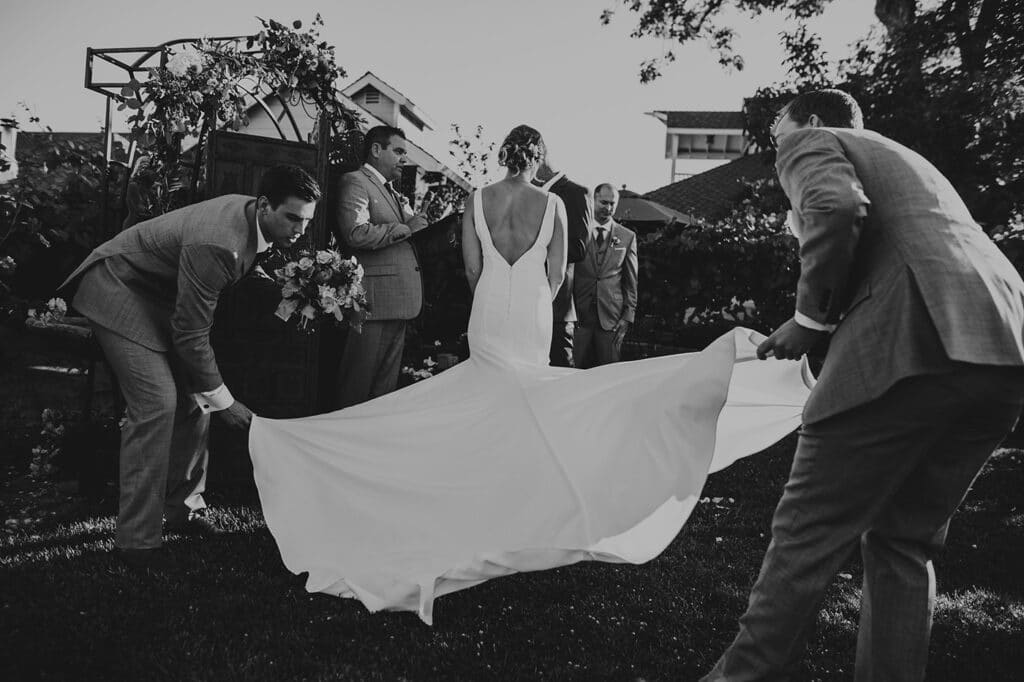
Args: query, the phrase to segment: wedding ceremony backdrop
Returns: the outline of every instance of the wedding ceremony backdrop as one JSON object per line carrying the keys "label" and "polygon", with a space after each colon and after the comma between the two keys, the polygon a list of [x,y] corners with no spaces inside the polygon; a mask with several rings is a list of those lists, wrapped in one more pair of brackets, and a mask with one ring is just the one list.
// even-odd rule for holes
{"label": "wedding ceremony backdrop", "polygon": [[[99,210],[89,236],[78,239],[78,256],[118,231],[126,189],[140,171],[153,178],[151,194],[157,214],[229,192],[254,195],[263,171],[282,162],[303,167],[319,181],[325,195],[304,238],[295,248],[325,249],[332,241],[334,187],[339,175],[361,164],[361,131],[370,126],[354,108],[343,103],[334,85],[346,74],[334,60],[334,47],[319,39],[320,17],[306,31],[298,20],[289,27],[272,20],[261,20],[264,29],[254,36],[176,39],[154,47],[88,48],[85,87],[106,96],[104,153],[92,170],[103,179],[94,189]],[[282,292],[271,274],[289,258],[287,253],[274,253],[262,266],[267,276],[248,277],[220,299],[211,339],[225,380],[258,413],[276,418],[317,413],[335,386],[334,368],[346,331],[324,325],[303,331],[273,316]],[[448,205],[457,202],[469,184],[452,182],[442,174],[412,164],[406,166],[400,189],[413,201],[428,188]],[[453,220],[417,241],[422,252],[454,256]],[[129,113],[130,134],[118,146],[110,123],[113,106]],[[32,257],[19,258],[25,270],[33,267]],[[38,222],[32,225],[40,236],[46,227]],[[40,284],[52,286],[54,276]],[[101,78],[99,65],[108,66]]]}
{"label": "wedding ceremony backdrop", "polygon": [[[882,13],[885,34],[866,39],[840,60],[830,57],[802,20],[814,13],[793,0],[794,25],[782,35],[787,51],[787,80],[762,87],[743,102],[742,116],[750,153],[728,165],[760,169],[748,180],[737,172],[730,201],[715,215],[705,215],[685,204],[670,207],[685,218],[643,228],[640,241],[640,280],[637,324],[627,341],[627,358],[700,346],[735,323],[768,330],[790,316],[798,257],[785,222],[788,203],[775,178],[768,129],[777,109],[796,91],[828,85],[849,89],[865,107],[866,124],[921,151],[955,182],[980,222],[1017,264],[1024,258],[1024,227],[1019,200],[1024,187],[1018,154],[1023,134],[1019,1],[969,2],[977,20],[964,24],[956,2],[914,11],[912,22],[894,8]],[[304,243],[318,249],[329,245],[334,178],[358,165],[360,132],[370,124],[336,87],[345,73],[321,33],[319,16],[307,27],[260,19],[260,32],[247,36],[175,39],[153,47],[89,48],[86,54],[85,87],[103,95],[106,117],[102,154],[70,137],[50,132],[23,161],[17,176],[3,185],[0,248],[4,319],[16,325],[27,307],[53,297],[55,286],[90,249],[119,230],[127,186],[141,165],[154,179],[152,193],[157,213],[227,192],[253,192],[263,169],[280,161],[301,164],[319,179],[326,193]],[[327,325],[308,335],[272,316],[278,289],[269,279],[250,277],[221,301],[213,338],[227,379],[263,414],[286,417],[314,412],[332,386],[329,368],[346,332]],[[469,302],[453,220],[444,232],[418,243],[426,288],[424,311],[413,327],[408,363],[415,372],[429,353],[465,357],[464,334]],[[478,126],[474,137],[454,128],[450,147],[459,172],[438,173],[410,167],[401,190],[415,202],[429,185],[455,210],[471,185],[462,176],[478,182],[494,145]],[[678,42],[712,40],[720,8],[710,4],[699,27],[670,4],[632,9],[640,15],[642,33],[670,26]],[[673,59],[670,51],[643,64],[640,79],[656,79]],[[110,121],[113,106],[128,114],[129,133],[115,135]],[[727,40],[715,48],[724,64],[739,65]],[[674,184],[642,196],[672,204]]]}
{"label": "wedding ceremony backdrop", "polygon": [[[318,22],[306,33],[269,20],[257,36],[174,40],[152,48],[89,49],[86,58],[86,87],[106,95],[107,122],[112,104],[133,111],[129,167],[137,154],[157,174],[163,210],[228,193],[255,194],[262,173],[269,167],[285,163],[300,166],[314,176],[325,190],[325,199],[305,235],[304,244],[318,250],[327,247],[326,209],[331,197],[328,176],[328,157],[336,137],[358,129],[357,115],[337,102],[332,84],[345,73],[334,62],[333,49],[318,39]],[[303,333],[272,315],[280,298],[280,288],[266,278],[250,277],[221,298],[211,339],[225,380],[259,413],[282,418],[315,412],[320,384],[320,335]],[[261,109],[274,124],[277,138],[236,133],[247,125],[251,108]],[[124,79],[97,81],[92,65],[101,59],[123,70]],[[303,135],[292,109],[312,111],[316,124],[311,134]]]}
{"label": "wedding ceremony backdrop", "polygon": [[[137,678],[155,655],[181,662],[181,639],[149,637],[144,627],[125,635],[148,660],[103,644],[152,604],[152,594],[114,574],[101,558],[110,518],[51,529],[42,507],[68,479],[91,474],[102,484],[116,480],[117,408],[98,400],[107,428],[99,441],[75,426],[91,409],[82,407],[83,367],[103,361],[38,330],[60,326],[64,310],[55,288],[90,250],[120,230],[128,185],[141,168],[151,175],[155,213],[230,192],[253,193],[264,169],[279,162],[302,165],[320,181],[326,193],[303,243],[317,249],[331,245],[333,180],[359,163],[361,131],[372,124],[337,87],[345,73],[315,19],[310,26],[261,19],[256,34],[216,38],[176,37],[158,45],[88,49],[84,81],[106,115],[101,144],[89,136],[50,130],[31,110],[0,123],[0,376],[16,378],[5,387],[0,447],[5,483],[29,478],[47,494],[2,492],[25,502],[9,513],[0,558],[11,570],[12,644],[35,669],[120,672]],[[1019,0],[878,0],[879,27],[850,49],[828,52],[806,22],[829,6],[829,0],[755,0],[741,3],[617,3],[597,21],[629,23],[637,35],[658,38],[637,79],[685,78],[671,46],[703,42],[728,70],[739,68],[728,11],[784,13],[791,21],[784,34],[787,76],[750,92],[741,107],[750,153],[732,162],[731,191],[717,213],[671,202],[687,179],[639,195],[686,216],[641,230],[638,320],[627,341],[627,358],[702,346],[736,323],[767,331],[792,315],[799,254],[785,221],[789,205],[775,177],[769,129],[779,107],[797,92],[830,85],[852,92],[864,108],[865,124],[930,158],[957,188],[980,224],[1021,271],[1024,266],[1024,4]],[[276,679],[290,677],[420,677],[447,670],[451,678],[580,676],[580,657],[561,647],[568,641],[590,661],[585,676],[633,679],[693,678],[732,628],[762,555],[770,514],[790,465],[792,442],[772,454],[713,476],[688,533],[643,571],[582,566],[506,582],[451,603],[451,624],[427,635],[403,622],[338,610],[334,602],[301,601],[280,565],[251,498],[225,516],[237,531],[232,544],[191,547],[211,575],[238,570],[269,610],[242,613],[230,627],[254,633],[247,643],[224,639],[222,614],[238,614],[240,603],[221,593],[219,578],[187,584],[201,599],[180,600],[181,585],[167,584],[159,605],[203,641],[186,665],[228,677],[277,657]],[[1009,679],[1020,668],[1019,507],[1020,451],[1009,449],[993,459],[950,529],[930,679]],[[285,417],[319,412],[347,331],[327,324],[308,334],[274,316],[281,288],[269,279],[252,275],[221,299],[212,338],[227,384],[260,415]],[[425,286],[424,311],[409,332],[406,381],[429,377],[440,353],[464,358],[469,298],[452,219],[418,245]],[[451,149],[459,175],[422,167],[404,176],[401,190],[415,202],[429,186],[456,214],[504,130],[452,131]],[[835,587],[807,668],[816,679],[842,679],[851,672],[858,592],[851,581]],[[218,459],[211,492],[245,480],[244,472]],[[70,630],[84,612],[94,621],[84,640]],[[41,130],[18,138],[17,160],[2,147],[31,126]],[[113,109],[128,114],[128,131],[114,131]],[[559,157],[570,176],[573,159]]]}

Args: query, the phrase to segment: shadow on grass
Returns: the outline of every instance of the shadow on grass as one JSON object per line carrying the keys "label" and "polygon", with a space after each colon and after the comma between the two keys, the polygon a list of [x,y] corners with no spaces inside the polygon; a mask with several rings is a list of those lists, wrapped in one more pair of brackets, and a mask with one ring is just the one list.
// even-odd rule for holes
{"label": "shadow on grass", "polygon": [[[4,623],[0,667],[1,679],[288,680],[292,679],[411,680],[544,679],[571,680],[689,680],[708,669],[732,637],[768,541],[769,521],[787,475],[794,443],[790,438],[763,455],[743,461],[709,479],[704,499],[679,537],[655,560],[641,567],[589,563],[499,579],[439,599],[432,629],[411,613],[370,614],[357,602],[304,592],[304,579],[287,572],[246,485],[221,498],[215,516],[232,532],[216,539],[172,538],[167,544],[184,568],[167,576],[127,571],[109,552],[112,518],[78,519],[35,534],[16,534],[0,543],[0,612]],[[929,680],[1013,679],[1024,666],[1024,648],[1017,645],[1024,625],[1020,576],[1024,570],[1024,534],[1017,505],[1024,482],[1024,452],[1007,449],[992,459],[951,527],[948,551],[937,564],[940,591]],[[804,668],[804,679],[850,679],[859,602],[860,568],[855,558],[829,591]]]}

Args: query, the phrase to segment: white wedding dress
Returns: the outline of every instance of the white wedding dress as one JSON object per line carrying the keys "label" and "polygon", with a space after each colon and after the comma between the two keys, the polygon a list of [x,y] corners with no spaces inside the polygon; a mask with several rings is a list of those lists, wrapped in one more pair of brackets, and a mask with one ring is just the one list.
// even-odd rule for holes
{"label": "white wedding dress", "polygon": [[583,371],[547,365],[552,326],[551,295],[544,264],[555,218],[552,194],[535,244],[512,265],[493,247],[478,192],[473,197],[475,222],[483,253],[483,269],[474,297],[468,332],[470,359],[434,377],[357,406],[332,413],[292,420],[253,419],[249,441],[263,512],[289,571],[308,572],[307,590],[360,599],[370,609],[413,610],[431,624],[434,598],[510,573],[547,569],[586,560],[641,564],[657,556],[674,538],[697,503],[707,474],[768,446],[798,426],[810,379],[802,362],[755,360],[756,333],[739,328],[721,337],[701,352],[618,363]]}

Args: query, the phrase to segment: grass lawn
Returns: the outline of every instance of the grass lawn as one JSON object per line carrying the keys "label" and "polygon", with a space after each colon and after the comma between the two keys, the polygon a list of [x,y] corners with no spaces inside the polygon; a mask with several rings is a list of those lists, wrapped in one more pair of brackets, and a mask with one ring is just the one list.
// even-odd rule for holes
{"label": "grass lawn", "polygon": [[[157,577],[129,572],[109,553],[114,522],[108,510],[64,500],[53,489],[22,490],[18,510],[4,510],[4,518],[38,512],[41,520],[0,534],[0,679],[139,680],[475,680],[479,679],[694,680],[711,665],[732,637],[766,545],[770,517],[786,477],[794,445],[791,437],[762,455],[741,462],[709,479],[704,501],[680,535],[661,556],[643,567],[591,563],[498,579],[437,600],[434,628],[423,625],[413,613],[369,613],[359,602],[304,592],[304,580],[287,572],[260,515],[251,481],[214,485],[208,499],[231,534],[215,539],[172,539],[169,545],[184,567],[179,573]],[[1024,666],[1024,450],[1003,449],[992,458],[952,525],[946,554],[937,562],[939,593],[928,680],[1017,680]],[[849,679],[852,675],[861,570],[853,558],[829,591],[804,667],[804,679]]]}

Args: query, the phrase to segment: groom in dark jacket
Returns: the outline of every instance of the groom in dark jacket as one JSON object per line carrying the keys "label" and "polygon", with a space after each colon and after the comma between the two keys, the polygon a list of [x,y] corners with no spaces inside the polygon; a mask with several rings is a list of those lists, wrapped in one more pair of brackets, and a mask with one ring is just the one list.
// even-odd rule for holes
{"label": "groom in dark jacket", "polygon": [[535,178],[535,184],[559,197],[565,205],[567,218],[567,264],[565,278],[552,303],[554,320],[549,362],[553,366],[573,367],[573,338],[577,317],[572,294],[573,288],[574,264],[585,258],[589,227],[593,216],[590,189],[572,181],[553,166],[545,144],[545,159],[538,168]]}

